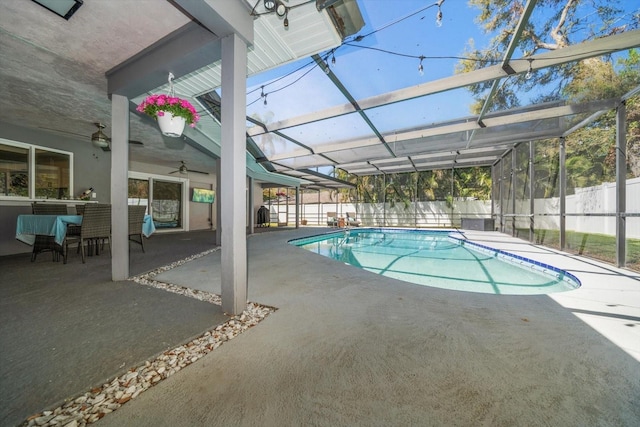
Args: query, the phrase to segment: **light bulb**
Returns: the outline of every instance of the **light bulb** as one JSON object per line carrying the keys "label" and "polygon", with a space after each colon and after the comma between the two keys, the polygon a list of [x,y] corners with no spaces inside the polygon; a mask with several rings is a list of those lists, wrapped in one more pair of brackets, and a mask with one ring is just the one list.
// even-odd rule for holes
{"label": "light bulb", "polygon": [[330,74],[330,68],[328,62],[325,62],[325,65],[324,70],[327,75]]}
{"label": "light bulb", "polygon": [[265,93],[264,98],[264,104],[266,107],[267,103],[267,96]]}
{"label": "light bulb", "polygon": [[288,14],[287,14],[284,19],[283,24],[284,22],[284,27],[287,28],[288,28],[289,25]]}
{"label": "light bulb", "polygon": [[335,57],[332,53],[332,58],[331,62],[333,66],[334,65],[335,67],[336,61]]}
{"label": "light bulb", "polygon": [[533,73],[532,64],[533,60],[531,59],[529,59],[529,67],[527,72],[525,75],[525,79],[528,80],[532,78]]}
{"label": "light bulb", "polygon": [[420,61],[418,68],[418,73],[419,71],[420,76],[422,76],[424,75],[424,71],[423,67],[422,62],[425,58],[424,56],[421,56],[419,57]]}
{"label": "light bulb", "polygon": [[436,20],[436,25],[439,27],[443,26],[442,25],[442,21],[443,15],[441,10],[439,8],[438,10]]}

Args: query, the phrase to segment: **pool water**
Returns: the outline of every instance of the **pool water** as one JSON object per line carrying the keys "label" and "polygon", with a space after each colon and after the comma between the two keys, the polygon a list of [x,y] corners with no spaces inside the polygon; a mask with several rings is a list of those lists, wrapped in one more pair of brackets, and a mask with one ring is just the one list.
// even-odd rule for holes
{"label": "pool water", "polygon": [[456,231],[401,230],[395,229],[351,229],[346,231],[292,240],[290,243],[305,249],[368,271],[396,279],[421,285],[463,291],[497,294],[522,295],[545,294],[573,290],[581,285],[576,277],[561,269],[465,240],[464,235]]}

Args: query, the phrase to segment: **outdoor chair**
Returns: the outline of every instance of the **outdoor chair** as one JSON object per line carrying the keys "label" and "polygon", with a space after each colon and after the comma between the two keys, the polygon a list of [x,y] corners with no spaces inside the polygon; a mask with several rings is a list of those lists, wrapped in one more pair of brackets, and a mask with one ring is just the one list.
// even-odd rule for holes
{"label": "outdoor chair", "polygon": [[146,206],[142,205],[137,206],[133,205],[128,205],[128,214],[129,240],[134,242],[140,244],[143,252],[145,252],[143,240],[143,234],[142,227],[143,229],[144,218],[146,211]]}
{"label": "outdoor chair", "polygon": [[96,255],[99,255],[99,243],[108,240],[110,255],[111,253],[111,204],[86,204],[84,212],[82,222],[80,226],[80,236],[67,236],[64,243],[64,262],[66,265],[68,253],[68,248],[70,244],[78,243],[78,248],[81,252],[82,258],[82,262],[85,263],[85,242],[95,247]]}
{"label": "outdoor chair", "polygon": [[[36,235],[31,258],[31,262],[35,261],[38,253],[46,251],[52,251],[53,261],[58,261],[59,257],[59,252],[61,248],[56,245],[54,236],[42,235]],[[67,215],[67,206],[64,204],[40,203],[34,202],[32,204],[32,213],[35,215]]]}
{"label": "outdoor chair", "polygon": [[361,225],[361,221],[357,220],[356,217],[356,213],[354,212],[347,212],[346,215],[346,221],[348,226],[351,226],[358,227]]}
{"label": "outdoor chair", "polygon": [[[75,236],[79,236],[81,227],[80,225],[70,224],[67,227],[67,235]],[[76,214],[82,216],[84,212],[84,206],[86,205],[81,204],[83,205],[77,205],[75,206]]]}
{"label": "outdoor chair", "polygon": [[35,215],[67,215],[68,211],[67,206],[64,204],[42,203],[34,202],[32,204],[32,213]]}
{"label": "outdoor chair", "polygon": [[336,227],[338,226],[338,220],[337,213],[335,212],[327,212],[327,226]]}

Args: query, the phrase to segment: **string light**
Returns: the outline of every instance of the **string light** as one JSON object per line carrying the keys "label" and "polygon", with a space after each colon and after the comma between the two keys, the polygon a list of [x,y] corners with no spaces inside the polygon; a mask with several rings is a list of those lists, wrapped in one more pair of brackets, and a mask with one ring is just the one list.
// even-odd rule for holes
{"label": "string light", "polygon": [[525,79],[528,80],[532,78],[533,72],[532,65],[533,59],[529,58],[530,59],[527,59],[529,63],[529,67],[527,72],[525,75]]}
{"label": "string light", "polygon": [[[445,0],[438,1],[409,15],[395,21],[383,27],[364,35],[358,35],[350,40],[345,40],[340,47],[350,46],[362,49],[368,49],[402,57],[419,59],[418,71],[422,76],[424,73],[424,65],[421,63],[426,59],[454,59],[472,61],[489,65],[495,65],[496,59],[481,59],[472,57],[452,56],[419,56],[397,52],[387,50],[353,43],[354,42],[360,42],[369,36],[393,25],[403,21],[431,7],[437,7],[439,10],[437,16],[439,21],[443,20],[440,8]],[[326,54],[324,61],[315,65],[322,67],[326,74],[330,74],[329,57],[331,55],[331,64],[336,65],[335,53],[336,47]],[[282,76],[267,84],[266,86],[270,86],[283,79],[313,64],[313,61],[299,67],[295,70]],[[529,66],[524,79],[531,79],[534,71],[532,65],[534,58],[520,58],[515,61],[529,61]],[[313,67],[292,82],[270,92],[271,93],[283,90],[293,85],[313,70]],[[257,102],[260,98],[264,98],[264,105],[267,105],[267,95],[264,91],[264,86],[260,86],[261,92],[260,97],[249,103],[247,107]],[[276,0],[276,5],[282,5],[280,12],[284,12],[285,17],[288,12],[288,7],[283,5],[280,0]],[[559,56],[559,58],[572,58],[573,55]],[[255,92],[257,88],[247,94]]]}
{"label": "string light", "polygon": [[289,9],[287,8],[285,13],[284,22],[283,20],[284,26],[284,27],[288,29],[289,25],[288,14]]}
{"label": "string light", "polygon": [[[392,51],[353,43],[362,41],[366,38],[384,29],[401,22],[431,7],[440,7],[444,2],[444,0],[439,1],[388,24],[367,34],[354,36],[351,40],[345,40],[340,47],[353,47],[361,49],[367,49],[402,57],[419,59],[420,61],[418,68],[420,75],[424,74],[424,68],[421,62],[425,59],[437,60],[444,59],[454,59],[472,61],[488,65],[496,65],[496,59],[481,59],[472,57],[452,56],[419,56]],[[298,68],[266,84],[266,86],[270,86],[292,75],[297,72],[314,65],[292,82],[273,90],[268,93],[272,93],[284,90],[296,83],[308,74],[317,66],[323,67],[326,74],[330,74],[329,59],[331,55],[331,64],[335,64],[335,54],[336,47],[326,54],[323,62],[316,64],[312,61],[302,65]],[[534,58],[519,58],[514,61],[529,61],[529,66],[524,79],[531,79],[534,71],[532,65]],[[264,93],[264,86],[260,86],[261,92],[260,97],[246,105],[251,106],[262,98],[266,107],[267,103],[267,93]],[[554,58],[574,58],[575,54],[557,56]],[[258,87],[247,93],[248,95],[258,90]],[[281,0],[275,0],[277,5],[279,3],[285,8],[287,7],[281,4]],[[442,20],[442,14],[438,13],[439,20]],[[285,9],[285,15],[289,9]],[[251,15],[263,15],[253,13]],[[526,51],[525,55],[530,53]],[[294,8],[299,5],[290,7]],[[602,51],[603,54],[607,52]]]}
{"label": "string light", "polygon": [[444,1],[445,0],[439,0],[437,4],[436,3],[438,10],[436,16],[436,25],[437,27],[441,27],[442,25],[442,20],[443,16],[441,8],[441,6]]}

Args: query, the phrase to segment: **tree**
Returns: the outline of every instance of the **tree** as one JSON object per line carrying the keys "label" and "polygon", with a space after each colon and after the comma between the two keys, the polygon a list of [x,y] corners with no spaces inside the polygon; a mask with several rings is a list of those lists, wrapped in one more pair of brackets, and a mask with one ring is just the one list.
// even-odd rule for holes
{"label": "tree", "polygon": [[[564,93],[571,103],[589,102],[593,100],[617,98],[640,85],[640,52],[636,49],[631,49],[626,58],[619,59],[616,64],[610,61],[600,61],[582,62],[576,66],[574,79],[564,89]],[[567,163],[568,175],[572,176],[570,166],[579,165],[576,172],[580,172],[580,167],[586,167],[583,174],[592,176],[584,184],[589,185],[598,184],[602,182],[615,180],[615,136],[616,122],[615,111],[610,111],[588,126],[570,135],[567,139],[567,155],[569,159],[581,158]],[[630,177],[640,176],[640,130],[638,123],[640,116],[640,104],[637,97],[629,99],[626,104],[627,122],[627,164]]]}
{"label": "tree", "polygon": [[[571,103],[617,98],[640,84],[640,54],[637,49],[632,49],[615,62],[612,57],[598,57],[539,70],[528,80],[521,75],[505,79],[492,101],[491,110],[505,109],[521,105],[532,88],[548,87],[546,93],[528,101],[535,102],[564,99]],[[519,56],[525,58],[541,51],[556,50],[585,40],[637,29],[640,22],[640,13],[623,0],[539,0],[518,44]],[[615,180],[615,110],[566,137],[566,160],[568,192],[572,192],[574,188],[597,185],[603,182]],[[459,62],[458,73],[481,68],[501,60],[511,39],[524,8],[524,0],[470,0],[469,3],[479,9],[477,21],[485,32],[494,35],[489,44],[478,50],[471,39],[465,55],[471,59]],[[536,142],[536,197],[558,196],[558,143],[556,139]],[[637,96],[627,101],[627,150],[628,176],[640,176],[640,102]],[[472,107],[472,112],[479,113],[492,82],[469,87],[476,100]]]}
{"label": "tree", "polygon": [[[518,46],[522,59],[544,50],[556,50],[582,41],[639,28],[640,16],[636,11],[625,11],[624,6],[628,4],[621,0],[538,0],[534,13],[523,31]],[[469,4],[479,9],[479,14],[476,20],[485,33],[494,35],[488,46],[477,49],[471,39],[464,56],[470,58],[459,62],[457,72],[466,72],[498,63],[509,45],[525,6],[525,0],[469,0]],[[575,64],[568,63],[539,70],[528,80],[521,76],[512,77],[504,80],[492,101],[492,110],[504,109],[519,106],[529,91],[535,88],[549,87],[551,91],[532,100],[538,102],[558,99],[563,93],[563,89],[580,77],[575,72]],[[477,101],[472,106],[472,112],[478,113],[493,82],[487,82],[469,87]],[[585,64],[602,62],[601,57],[581,62]]]}

